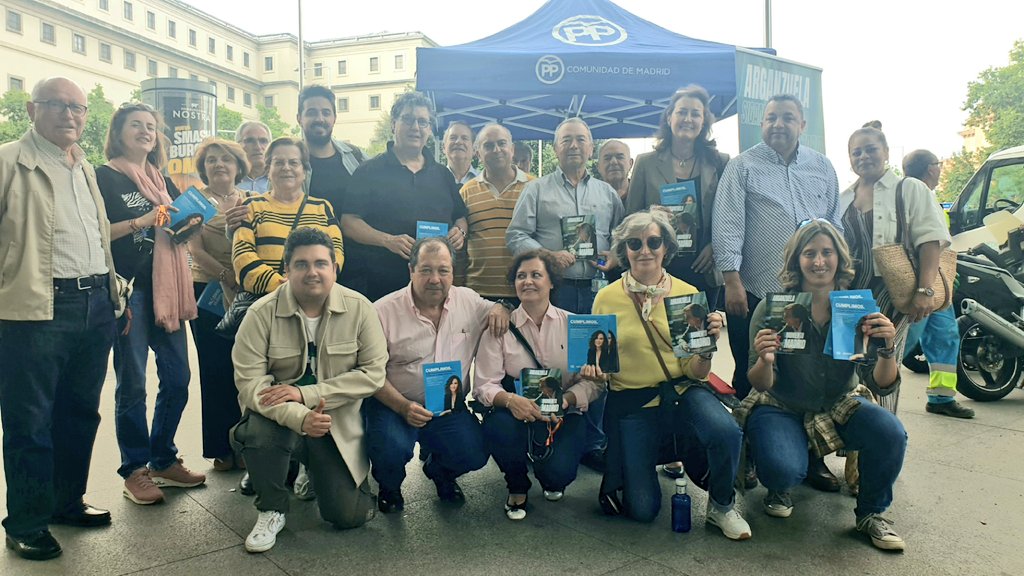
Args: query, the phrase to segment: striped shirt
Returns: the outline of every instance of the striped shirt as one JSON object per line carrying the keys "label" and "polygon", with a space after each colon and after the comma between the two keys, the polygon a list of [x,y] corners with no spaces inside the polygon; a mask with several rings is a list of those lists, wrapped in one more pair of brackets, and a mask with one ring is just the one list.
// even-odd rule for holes
{"label": "striped shirt", "polygon": [[508,284],[506,277],[507,269],[513,258],[506,245],[505,236],[516,202],[527,182],[533,177],[515,167],[516,177],[505,189],[500,191],[481,174],[464,185],[460,193],[468,211],[468,231],[467,235],[468,267],[466,285],[480,294],[492,297],[515,297],[515,289]]}
{"label": "striped shirt", "polygon": [[833,166],[825,156],[805,146],[798,146],[792,161],[787,165],[782,157],[770,147],[762,142],[744,152],[729,162],[719,183],[713,209],[712,242],[716,264],[722,272],[738,271],[746,290],[758,298],[764,298],[767,293],[782,291],[778,275],[782,267],[782,256],[786,243],[802,221],[814,218],[826,218],[841,230],[838,180]]}
{"label": "striped shirt", "polygon": [[[283,258],[285,241],[290,232],[302,199],[286,204],[274,199],[270,192],[249,197],[244,203],[249,207],[249,214],[234,234],[232,258],[238,284],[245,290],[260,295],[271,292],[285,281],[279,272]],[[332,238],[339,270],[344,262],[343,240],[330,204],[324,200],[308,197],[302,214],[296,227],[309,227],[319,229],[327,233]]]}

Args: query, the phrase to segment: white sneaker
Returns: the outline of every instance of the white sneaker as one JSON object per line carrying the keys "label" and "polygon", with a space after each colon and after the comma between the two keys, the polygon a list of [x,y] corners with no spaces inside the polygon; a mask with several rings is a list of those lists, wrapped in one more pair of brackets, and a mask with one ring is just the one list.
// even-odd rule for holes
{"label": "white sneaker", "polygon": [[896,533],[892,527],[893,522],[879,514],[871,514],[857,521],[857,529],[858,531],[869,535],[874,546],[880,549],[902,551],[905,549],[905,541]]}
{"label": "white sneaker", "polygon": [[556,502],[562,499],[563,495],[563,491],[552,491],[544,490],[543,494],[547,501]]}
{"label": "white sneaker", "polygon": [[261,511],[255,525],[245,541],[245,547],[248,552],[255,553],[260,553],[270,550],[276,543],[276,536],[285,526],[285,514],[275,511]]}
{"label": "white sneaker", "polygon": [[313,485],[307,472],[307,468],[304,464],[300,464],[298,472],[294,484],[293,490],[296,497],[302,500],[308,501],[316,499],[316,494]]}
{"label": "white sneaker", "polygon": [[734,540],[743,540],[751,538],[752,534],[750,527],[735,508],[731,509],[727,512],[721,512],[709,502],[706,520],[707,523],[719,527],[727,538]]}

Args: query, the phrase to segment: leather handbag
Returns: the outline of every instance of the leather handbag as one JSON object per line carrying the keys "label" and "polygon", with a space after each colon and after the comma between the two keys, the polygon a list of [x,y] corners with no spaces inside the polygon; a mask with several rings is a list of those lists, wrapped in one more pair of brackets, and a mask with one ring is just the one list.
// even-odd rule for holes
{"label": "leather handbag", "polygon": [[[249,308],[264,295],[247,291],[239,290],[229,308],[225,311],[225,315],[218,323],[214,329],[215,333],[228,340],[233,340]],[[304,211],[308,196],[304,195],[291,227],[292,232],[296,228]],[[278,269],[279,274],[284,274],[284,263],[283,257]]]}
{"label": "leather handbag", "polygon": [[[913,299],[918,287],[918,263],[915,249],[910,243],[907,227],[903,186],[904,179],[897,185],[896,198],[897,234],[895,242],[872,248],[872,253],[876,268],[881,276],[897,310],[905,314],[910,312]],[[934,292],[932,299],[932,311],[942,310],[952,303],[953,286],[956,275],[956,253],[947,246],[940,253],[938,270],[931,287]]]}

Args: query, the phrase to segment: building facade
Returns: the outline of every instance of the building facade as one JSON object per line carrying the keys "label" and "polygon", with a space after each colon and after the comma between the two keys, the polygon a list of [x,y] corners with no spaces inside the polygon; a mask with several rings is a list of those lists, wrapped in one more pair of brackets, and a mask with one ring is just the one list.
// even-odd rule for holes
{"label": "building facade", "polygon": [[[254,35],[178,0],[3,0],[4,27],[0,31],[0,92],[15,88],[30,91],[35,82],[53,75],[68,76],[88,90],[100,83],[106,95],[115,105],[129,100],[143,79],[157,77],[188,78],[215,83],[218,102],[252,120],[258,117],[257,105],[276,108],[284,121],[296,125],[299,56],[297,39],[293,34]],[[420,32],[388,33],[304,43],[304,82],[327,85],[335,93],[338,110],[335,136],[361,146],[367,145],[382,114],[388,110],[395,96],[415,84],[416,48],[437,46]]]}

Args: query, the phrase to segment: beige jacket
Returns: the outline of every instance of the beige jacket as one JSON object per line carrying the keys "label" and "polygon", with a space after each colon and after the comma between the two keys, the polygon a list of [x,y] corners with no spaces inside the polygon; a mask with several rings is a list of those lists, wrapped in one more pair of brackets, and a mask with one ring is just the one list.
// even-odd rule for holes
{"label": "beige jacket", "polygon": [[[40,152],[33,142],[30,130],[18,141],[0,146],[0,320],[23,321],[39,321],[52,320],[54,295],[52,265],[55,212],[53,182],[59,180],[56,176],[48,173],[45,164],[40,161]],[[95,202],[106,263],[110,273],[110,293],[115,309],[119,306],[114,275],[114,267],[110,246],[110,229],[93,168],[88,162],[82,161],[90,192]]]}
{"label": "beige jacket", "polygon": [[332,288],[317,336],[317,384],[300,387],[303,403],[290,402],[271,407],[261,406],[257,392],[275,383],[289,384],[299,379],[305,370],[307,341],[302,313],[287,282],[252,305],[241,323],[232,352],[236,383],[243,412],[254,411],[300,434],[303,422],[309,412],[317,406],[322,398],[325,402],[325,414],[332,416],[331,435],[357,485],[361,484],[369,473],[369,462],[363,441],[364,429],[360,410],[362,399],[373,395],[383,386],[388,355],[387,344],[375,309],[367,299],[355,291],[335,284]]}

